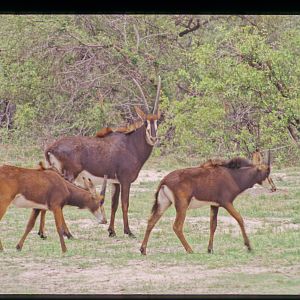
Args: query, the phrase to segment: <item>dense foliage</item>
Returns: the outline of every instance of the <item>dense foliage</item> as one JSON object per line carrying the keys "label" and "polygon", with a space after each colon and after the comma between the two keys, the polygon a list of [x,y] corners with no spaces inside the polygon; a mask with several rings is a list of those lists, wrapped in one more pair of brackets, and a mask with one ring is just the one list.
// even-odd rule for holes
{"label": "dense foliage", "polygon": [[0,138],[2,143],[23,143],[34,142],[42,146],[60,136],[73,134],[92,135],[103,126],[115,126],[136,118],[133,106],[142,103],[140,93],[131,78],[136,79],[142,87],[151,107],[155,97],[158,74],[162,79],[162,89],[160,106],[163,116],[159,131],[161,138],[155,154],[170,154],[206,157],[217,156],[226,157],[235,154],[249,155],[257,147],[262,149],[275,148],[273,155],[278,162],[299,163],[300,125],[300,92],[299,88],[300,68],[300,16],[258,16],[126,15],[2,15],[0,19]]}

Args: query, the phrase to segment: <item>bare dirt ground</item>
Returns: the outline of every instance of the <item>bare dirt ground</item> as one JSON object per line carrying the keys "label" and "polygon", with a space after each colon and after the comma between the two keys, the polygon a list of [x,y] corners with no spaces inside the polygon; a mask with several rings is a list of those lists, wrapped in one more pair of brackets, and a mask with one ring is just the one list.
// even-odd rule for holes
{"label": "bare dirt ground", "polygon": [[[102,257],[98,259],[86,258],[93,266],[84,268],[80,266],[81,258],[72,257],[74,264],[64,264],[64,259],[38,258],[24,261],[23,257],[13,257],[14,263],[10,265],[9,252],[0,263],[2,266],[0,284],[0,293],[59,294],[142,294],[146,293],[157,294],[207,294],[214,293],[213,282],[222,275],[241,274],[254,275],[268,273],[281,274],[287,277],[292,277],[300,274],[300,261],[289,267],[273,265],[267,266],[261,266],[259,261],[248,266],[243,266],[242,271],[239,266],[215,268],[210,269],[200,263],[187,265],[172,263],[163,264],[151,261],[144,257],[140,259],[133,259],[126,265],[119,266],[106,264]],[[264,219],[244,217],[246,228],[249,234],[257,231],[263,226],[269,226],[276,232],[284,231],[289,228],[300,230],[300,224],[293,224],[289,218],[275,218],[269,217]],[[169,172],[150,170],[142,170],[133,187],[133,191],[142,191],[148,188],[139,187],[139,182],[151,182],[159,180]],[[219,216],[218,236],[224,233],[230,233],[236,236],[240,235],[240,230],[233,218],[225,216]],[[205,217],[189,217],[189,225],[202,232],[208,231],[209,216]],[[75,221],[69,221],[70,225],[76,223],[82,228],[91,228],[96,226],[92,219],[79,219]],[[131,220],[131,226],[134,231],[141,225],[146,226],[146,221]],[[268,193],[263,187],[256,187],[246,192],[254,194]],[[138,251],[140,240],[132,240],[132,244],[127,251]],[[244,293],[242,285],[239,291],[238,287],[233,293]],[[221,293],[232,294],[230,290],[222,290]],[[116,225],[121,227],[121,220],[117,220]],[[152,254],[158,251],[152,248]],[[276,176],[284,177],[285,173]],[[161,230],[155,227],[154,232]],[[12,269],[15,275],[12,280]],[[252,293],[260,293],[253,289]],[[178,242],[178,249],[182,248]],[[177,282],[175,290],[173,284]],[[16,251],[12,249],[7,252]],[[281,193],[286,193],[282,189]]]}
{"label": "bare dirt ground", "polygon": [[[300,263],[290,267],[281,267],[275,266],[263,267],[259,265],[259,260],[256,265],[239,267],[225,267],[214,269],[208,269],[200,264],[194,265],[163,265],[147,261],[147,259],[133,260],[126,267],[111,266],[97,262],[95,266],[87,269],[83,269],[77,266],[76,258],[74,261],[74,266],[68,267],[58,263],[48,263],[42,262],[38,263],[31,261],[25,262],[20,258],[20,267],[18,272],[15,276],[13,284],[17,293],[70,294],[84,293],[93,294],[112,294],[135,293],[147,293],[147,289],[151,284],[151,294],[162,294],[166,293],[173,294],[208,294],[212,292],[212,287],[208,284],[213,282],[220,275],[224,276],[241,272],[248,275],[255,275],[265,273],[270,273],[281,274],[288,277],[300,274]],[[2,285],[1,292],[4,293],[3,287],[9,287],[12,283],[7,282],[12,278],[1,270],[2,275],[1,278]],[[177,282],[175,292],[170,291],[170,286]],[[189,290],[192,282],[196,284]],[[222,293],[232,293],[231,291],[225,292]],[[243,293],[242,290],[237,293]]]}

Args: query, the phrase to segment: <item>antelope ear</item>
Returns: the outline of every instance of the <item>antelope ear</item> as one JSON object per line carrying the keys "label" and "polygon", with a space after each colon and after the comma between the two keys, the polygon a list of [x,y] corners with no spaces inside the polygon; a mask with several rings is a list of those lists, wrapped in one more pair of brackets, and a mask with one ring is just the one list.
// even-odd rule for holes
{"label": "antelope ear", "polygon": [[85,188],[91,193],[96,193],[96,191],[95,187],[90,178],[86,179],[85,177],[82,177],[84,184]]}
{"label": "antelope ear", "polygon": [[82,177],[83,182],[86,190],[89,190],[89,185],[87,179],[84,177]]}
{"label": "antelope ear", "polygon": [[89,177],[88,180],[89,188],[92,189],[94,188],[94,185],[91,179]]}
{"label": "antelope ear", "polygon": [[139,107],[135,106],[134,107],[136,112],[140,118],[144,121],[146,120],[146,115]]}

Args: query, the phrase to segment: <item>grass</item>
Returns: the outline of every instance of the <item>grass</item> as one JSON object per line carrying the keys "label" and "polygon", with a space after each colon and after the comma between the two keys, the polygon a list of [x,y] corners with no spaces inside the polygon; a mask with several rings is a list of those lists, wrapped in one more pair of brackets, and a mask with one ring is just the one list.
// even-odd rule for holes
{"label": "grass", "polygon": [[[288,175],[281,180],[274,180],[279,190],[275,193],[270,193],[262,188],[255,189],[260,193],[245,192],[235,200],[234,205],[244,218],[250,241],[254,250],[250,253],[245,249],[238,225],[227,221],[231,218],[224,209],[220,209],[218,226],[214,243],[214,254],[207,254],[209,234],[209,207],[188,211],[184,229],[186,238],[194,250],[194,254],[187,254],[172,229],[175,213],[174,206],[169,208],[155,227],[149,239],[147,256],[141,256],[139,250],[154,199],[154,193],[159,182],[143,182],[135,185],[130,197],[129,223],[137,238],[131,239],[123,234],[122,212],[120,206],[116,215],[116,238],[108,238],[107,225],[98,225],[93,217],[88,211],[70,207],[64,207],[65,219],[75,239],[66,241],[68,252],[62,255],[52,213],[48,212],[46,218],[47,240],[41,240],[37,234],[38,223],[28,237],[21,252],[16,251],[15,247],[23,232],[30,213],[29,209],[18,209],[11,206],[0,223],[0,236],[5,250],[0,255],[0,293],[17,293],[32,294],[55,293],[134,294],[138,293],[152,294],[299,294],[300,288],[300,218],[300,187],[298,183],[300,178],[300,169],[293,167],[292,172],[287,169],[281,169],[279,173]],[[143,169],[172,170],[179,167],[181,163],[165,163],[156,161],[153,165],[147,164]],[[25,151],[14,157],[11,161],[24,166],[34,165],[29,154],[29,160],[21,161],[30,152],[33,157],[37,150]],[[110,215],[110,189],[108,189],[105,205],[108,220]]]}
{"label": "grass", "polygon": [[7,164],[19,166],[24,167],[36,167],[40,161],[44,159],[43,152],[41,148],[41,147],[34,145],[22,145],[22,146],[10,144],[0,144],[0,164]]}
{"label": "grass", "polygon": [[[215,279],[218,281],[218,285],[210,284],[208,287],[210,291],[216,291],[222,293],[226,287],[233,285],[235,290],[240,294],[274,294],[274,284],[278,285],[277,290],[279,294],[296,294],[296,292],[299,288],[300,284],[300,278],[292,278],[284,274],[270,274],[265,272],[258,274],[248,274],[241,272],[229,275],[224,278],[223,276],[219,276]],[[230,291],[227,292],[230,293]]]}

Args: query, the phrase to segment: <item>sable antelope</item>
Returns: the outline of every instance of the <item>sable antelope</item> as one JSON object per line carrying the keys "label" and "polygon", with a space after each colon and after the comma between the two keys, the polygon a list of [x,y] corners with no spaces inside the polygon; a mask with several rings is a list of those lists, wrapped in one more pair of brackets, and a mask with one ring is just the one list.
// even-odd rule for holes
{"label": "sable antelope", "polygon": [[238,157],[228,160],[209,161],[201,166],[177,170],[170,173],[163,178],[160,183],[157,190],[151,216],[150,216],[144,238],[140,250],[143,255],[146,255],[146,248],[151,231],[166,209],[173,203],[176,209],[176,218],[173,225],[173,229],[187,252],[192,253],[192,249],[186,240],[183,233],[183,226],[185,219],[187,209],[194,209],[206,204],[211,206],[210,217],[210,237],[208,247],[208,253],[213,252],[213,241],[214,235],[217,225],[217,218],[219,206],[225,208],[233,218],[235,218],[241,229],[245,244],[250,252],[251,248],[250,243],[245,231],[243,219],[239,213],[233,206],[234,199],[242,192],[257,183],[261,185],[270,172],[270,154],[269,152],[268,164],[253,165],[249,160]]}
{"label": "sable antelope", "polygon": [[[139,128],[143,125],[143,121],[139,120],[135,122],[126,126],[114,128],[106,127],[101,129],[96,133],[96,137],[100,137],[101,138],[113,132],[118,132],[128,134],[134,131]],[[38,233],[42,239],[46,239],[47,237],[45,234],[45,218],[46,210],[41,210],[40,225]],[[74,237],[69,233],[71,232],[64,231],[64,233],[63,234],[69,239]],[[102,223],[105,224],[107,223],[106,218],[104,218]],[[104,206],[103,208],[103,214],[104,212]],[[45,168],[44,165],[43,168]]]}
{"label": "sable antelope", "polygon": [[[103,218],[102,212],[106,186],[106,176],[99,196],[97,194],[92,182],[84,178],[85,185],[88,191],[76,186],[62,178],[62,176],[55,171],[51,170],[46,170],[42,168],[38,169],[30,169],[6,165],[0,166],[0,221],[11,203],[17,207],[22,208],[34,208],[27,225],[25,232],[16,247],[19,251],[22,249],[25,239],[34,226],[37,217],[41,209],[52,211],[54,215],[57,231],[59,235],[61,246],[63,253],[67,250],[62,233],[70,234],[66,226],[62,211],[63,207],[66,205],[76,206],[82,209],[87,207],[95,217],[101,222]],[[3,250],[2,244],[0,240],[0,250]]]}
{"label": "sable antelope", "polygon": [[158,108],[158,104],[160,93],[161,80],[159,76],[155,104],[152,112],[150,114],[146,98],[138,82],[134,79],[135,83],[140,90],[146,111],[146,113],[135,105],[135,111],[142,121],[130,131],[124,133],[124,130],[114,130],[107,128],[98,132],[96,137],[88,137],[80,136],[64,137],[55,142],[45,150],[45,156],[46,160],[51,166],[56,168],[66,179],[81,186],[82,176],[89,178],[96,184],[102,182],[104,174],[108,174],[108,182],[113,184],[111,211],[111,216],[108,231],[111,237],[116,235],[114,227],[115,214],[118,206],[120,190],[121,190],[121,200],[123,216],[124,233],[135,238],[129,227],[128,219],[129,195],[131,183],[135,181],[138,176],[140,170],[152,152],[153,147],[157,140],[157,122],[161,116]]}
{"label": "sable antelope", "polygon": [[[252,154],[252,160],[253,164],[258,165],[262,163],[263,162],[263,158],[259,149],[257,148]],[[263,183],[267,180],[271,187],[271,191],[274,192],[277,190],[277,189],[271,177],[269,175],[266,180]]]}

